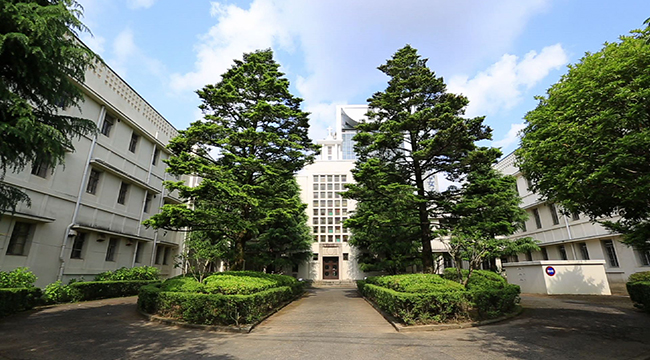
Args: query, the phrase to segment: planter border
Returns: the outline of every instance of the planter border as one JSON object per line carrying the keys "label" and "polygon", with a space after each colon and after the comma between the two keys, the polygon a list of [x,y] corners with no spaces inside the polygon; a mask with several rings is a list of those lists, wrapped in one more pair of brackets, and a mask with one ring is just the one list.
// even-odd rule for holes
{"label": "planter border", "polygon": [[385,312],[381,309],[372,301],[364,296],[357,290],[363,299],[367,302],[389,322],[394,327],[397,332],[407,333],[412,332],[435,331],[439,331],[477,327],[485,325],[488,325],[504,321],[515,317],[521,314],[524,310],[521,305],[517,305],[515,311],[500,317],[492,319],[477,321],[471,321],[460,323],[416,325],[405,325],[391,315]]}
{"label": "planter border", "polygon": [[258,320],[253,323],[239,326],[215,325],[195,324],[183,321],[147,313],[137,308],[138,313],[145,317],[148,321],[155,322],[171,326],[176,326],[184,328],[197,329],[207,331],[223,332],[248,334],[259,324],[285,307],[291,303],[306,295],[306,291],[304,291],[290,300],[285,302]]}

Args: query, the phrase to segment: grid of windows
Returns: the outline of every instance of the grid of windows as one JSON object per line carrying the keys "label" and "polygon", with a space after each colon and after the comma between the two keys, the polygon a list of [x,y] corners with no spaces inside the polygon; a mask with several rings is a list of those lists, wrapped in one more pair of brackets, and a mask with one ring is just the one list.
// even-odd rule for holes
{"label": "grid of windows", "polygon": [[343,160],[355,160],[357,159],[356,155],[354,151],[354,147],[355,141],[351,140],[355,135],[355,133],[343,133],[342,136],[342,156]]}
{"label": "grid of windows", "polygon": [[312,220],[314,241],[321,242],[347,242],[349,238],[349,230],[342,225],[348,218],[348,200],[342,198],[341,192],[348,180],[347,175],[335,174],[323,175],[313,175],[313,207]]}

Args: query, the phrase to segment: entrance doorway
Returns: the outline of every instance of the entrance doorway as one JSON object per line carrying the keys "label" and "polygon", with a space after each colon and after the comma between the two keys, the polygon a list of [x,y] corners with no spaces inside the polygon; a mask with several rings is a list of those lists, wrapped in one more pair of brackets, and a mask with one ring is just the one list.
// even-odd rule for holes
{"label": "entrance doorway", "polygon": [[339,279],[339,257],[323,257],[323,280],[335,280]]}

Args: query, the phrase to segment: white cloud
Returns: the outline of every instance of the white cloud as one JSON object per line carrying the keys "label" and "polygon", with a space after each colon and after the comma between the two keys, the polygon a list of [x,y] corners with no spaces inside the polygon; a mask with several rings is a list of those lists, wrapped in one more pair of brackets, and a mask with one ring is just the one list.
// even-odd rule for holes
{"label": "white cloud", "polygon": [[511,124],[511,126],[504,138],[492,142],[492,146],[501,148],[505,153],[505,150],[510,149],[520,138],[519,132],[527,126],[523,123],[514,123],[516,124]]}
{"label": "white cloud", "polygon": [[123,78],[128,78],[128,68],[134,68],[139,70],[143,70],[159,78],[162,82],[166,81],[167,72],[162,62],[147,55],[136,45],[133,31],[127,27],[120,32],[114,39],[112,46],[111,58],[107,59],[107,62],[111,67],[115,71]]}
{"label": "white cloud", "polygon": [[97,54],[102,55],[105,50],[104,46],[105,42],[105,38],[100,36],[94,36],[88,33],[84,33],[80,35],[81,41]]}
{"label": "white cloud", "polygon": [[470,101],[467,111],[467,116],[474,116],[495,113],[502,109],[509,109],[518,104],[522,99],[522,90],[529,89],[549,74],[551,70],[558,69],[568,62],[568,56],[560,44],[544,47],[539,54],[535,51],[529,51],[520,62],[518,56],[507,54],[503,55],[500,60],[492,65],[486,70],[479,73],[471,79],[467,76],[457,76],[450,79],[448,87],[449,91],[455,93],[461,93],[468,97]]}
{"label": "white cloud", "polygon": [[132,9],[145,8],[150,8],[157,1],[155,0],[127,0],[127,6]]}

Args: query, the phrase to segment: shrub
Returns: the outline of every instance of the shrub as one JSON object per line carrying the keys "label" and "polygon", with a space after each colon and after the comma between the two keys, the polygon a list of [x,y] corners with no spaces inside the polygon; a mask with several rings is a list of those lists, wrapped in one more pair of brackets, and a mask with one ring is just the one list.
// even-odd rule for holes
{"label": "shrub", "polygon": [[375,277],[369,277],[366,282],[372,284],[400,292],[413,293],[446,292],[444,291],[461,291],[465,289],[461,284],[445,279],[435,274],[406,274],[402,275],[383,276]]}
{"label": "shrub", "polygon": [[73,288],[69,285],[64,285],[61,281],[57,281],[48,285],[47,285],[43,292],[43,298],[44,302],[50,304],[54,303],[58,303],[69,302],[73,300],[74,296],[74,292]]}
{"label": "shrub", "polygon": [[141,267],[137,267],[129,268],[123,267],[114,271],[107,271],[96,275],[94,281],[116,281],[139,280],[159,280],[159,272],[158,268],[149,266],[143,266]]}
{"label": "shrub", "polygon": [[166,280],[162,285],[162,291],[177,292],[184,292],[203,293],[207,293],[206,286],[198,281],[192,277],[177,277],[170,279]]}
{"label": "shrub", "polygon": [[8,272],[0,272],[0,288],[28,288],[32,287],[37,278],[34,274],[25,267],[20,267]]}
{"label": "shrub", "polygon": [[650,281],[631,281],[626,283],[626,287],[631,299],[637,307],[641,308],[647,312],[650,312]]}
{"label": "shrub", "polygon": [[629,276],[628,281],[629,282],[635,282],[642,281],[649,282],[650,280],[650,271],[645,271],[647,272],[641,272],[635,273]]}
{"label": "shrub", "polygon": [[22,287],[20,288],[4,288],[0,289],[0,316],[3,316],[22,311],[28,310],[39,304],[42,293],[39,288],[29,287]]}
{"label": "shrub", "polygon": [[[507,280],[501,275],[491,271],[485,270],[474,270],[467,285],[468,289],[474,287],[479,287],[502,288],[507,284]],[[456,268],[446,268],[443,273],[442,277],[451,281],[459,282],[457,270]],[[470,270],[461,269],[463,280],[467,278]]]}
{"label": "shrub", "polygon": [[373,301],[382,309],[403,322],[407,324],[438,322],[454,319],[461,319],[467,317],[468,304],[467,294],[465,290],[449,291],[434,291],[426,293],[410,293],[400,292],[379,286],[367,282],[361,285],[363,295]]}
{"label": "shrub", "polygon": [[160,285],[149,285],[141,288],[138,300],[138,308],[145,312],[197,324],[220,325],[236,325],[252,323],[262,318],[278,306],[292,299],[304,291],[303,284],[288,276],[260,273],[248,271],[214,273],[204,280],[205,284],[200,283],[192,277],[178,277],[167,280]]}
{"label": "shrub", "polygon": [[247,295],[270,289],[271,288],[278,287],[277,282],[267,278],[246,276],[224,275],[213,275],[208,277],[204,280],[205,286],[210,293],[218,293],[226,295]]}
{"label": "shrub", "polygon": [[129,280],[125,281],[103,281],[81,282],[76,282],[70,285],[72,292],[72,300],[77,301],[82,301],[109,298],[130,296],[137,295],[142,286],[158,283],[160,282],[157,280]]}
{"label": "shrub", "polygon": [[520,299],[520,288],[518,285],[506,284],[501,287],[494,288],[486,287],[477,287],[469,290],[469,294],[472,305],[477,311],[480,319],[488,319],[498,317],[513,311],[519,303]]}

